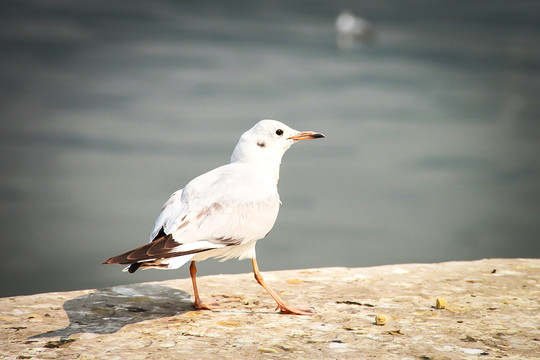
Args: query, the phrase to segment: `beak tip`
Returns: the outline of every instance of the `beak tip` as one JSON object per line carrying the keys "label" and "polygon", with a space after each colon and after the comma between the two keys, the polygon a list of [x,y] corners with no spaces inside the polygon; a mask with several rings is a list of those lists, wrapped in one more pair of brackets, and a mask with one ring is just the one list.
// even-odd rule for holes
{"label": "beak tip", "polygon": [[290,137],[287,139],[291,139],[296,141],[310,139],[325,138],[325,134],[309,131],[304,131],[295,136]]}

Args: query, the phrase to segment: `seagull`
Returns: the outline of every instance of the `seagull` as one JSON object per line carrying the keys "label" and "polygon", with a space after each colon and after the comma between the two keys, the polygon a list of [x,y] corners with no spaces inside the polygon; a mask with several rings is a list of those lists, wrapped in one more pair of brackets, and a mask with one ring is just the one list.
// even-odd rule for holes
{"label": "seagull", "polygon": [[105,260],[102,264],[114,264],[129,265],[123,270],[133,274],[138,269],[176,269],[190,261],[190,272],[194,293],[194,308],[200,310],[212,310],[220,307],[217,303],[203,303],[199,296],[196,279],[197,268],[196,262],[211,258],[218,258],[224,261],[232,258],[251,259],[255,279],[270,295],[276,302],[280,313],[300,315],[313,315],[313,310],[288,306],[264,281],[257,265],[255,247],[257,240],[266,237],[275,223],[281,203],[277,187],[281,161],[284,154],[295,142],[308,139],[325,138],[323,134],[312,131],[297,131],[278,121],[265,119],[260,121],[242,135],[232,154],[230,163],[212,170],[193,179],[184,188],[174,192],[164,204],[150,236],[150,242],[137,248]]}
{"label": "seagull", "polygon": [[335,24],[337,46],[341,50],[349,50],[353,48],[355,44],[359,41],[369,44],[374,41],[375,33],[375,28],[372,22],[370,21],[354,15],[352,12],[347,10],[340,13],[336,19]]}

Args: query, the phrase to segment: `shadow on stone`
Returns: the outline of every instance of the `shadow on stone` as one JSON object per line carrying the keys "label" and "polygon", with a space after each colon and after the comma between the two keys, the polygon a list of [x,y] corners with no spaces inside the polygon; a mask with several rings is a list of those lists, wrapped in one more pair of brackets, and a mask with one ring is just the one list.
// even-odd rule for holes
{"label": "shadow on stone", "polygon": [[70,324],[64,328],[36,335],[30,338],[59,337],[65,338],[76,333],[86,333],[109,334],[117,331],[126,325],[152,319],[173,316],[193,309],[189,294],[183,291],[158,285],[146,284],[133,284],[106,288],[66,301],[63,306],[70,320]]}

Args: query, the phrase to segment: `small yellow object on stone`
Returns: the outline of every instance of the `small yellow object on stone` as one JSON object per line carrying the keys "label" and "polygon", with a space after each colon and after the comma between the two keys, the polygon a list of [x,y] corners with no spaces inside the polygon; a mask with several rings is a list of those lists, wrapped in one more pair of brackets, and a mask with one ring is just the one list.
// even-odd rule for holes
{"label": "small yellow object on stone", "polygon": [[435,307],[438,309],[445,309],[447,305],[447,300],[443,298],[437,298]]}
{"label": "small yellow object on stone", "polygon": [[375,323],[378,325],[385,325],[387,321],[387,317],[383,314],[378,314],[375,319]]}

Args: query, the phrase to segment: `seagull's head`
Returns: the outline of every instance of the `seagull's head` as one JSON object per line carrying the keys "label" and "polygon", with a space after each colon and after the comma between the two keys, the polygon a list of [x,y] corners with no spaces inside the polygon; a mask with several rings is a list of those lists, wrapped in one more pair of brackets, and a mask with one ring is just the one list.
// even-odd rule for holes
{"label": "seagull's head", "polygon": [[325,137],[323,134],[312,131],[297,131],[278,121],[269,119],[260,121],[242,135],[231,157],[231,162],[242,161],[267,161],[281,163],[281,159],[284,153],[290,148],[292,144],[301,140],[321,138]]}

